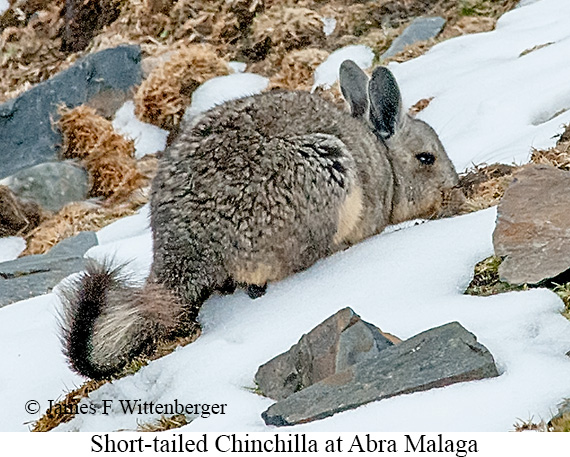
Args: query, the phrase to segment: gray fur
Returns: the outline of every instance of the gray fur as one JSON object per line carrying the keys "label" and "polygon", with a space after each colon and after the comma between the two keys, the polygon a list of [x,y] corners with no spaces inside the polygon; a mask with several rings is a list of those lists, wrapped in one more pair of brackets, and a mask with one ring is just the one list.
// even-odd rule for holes
{"label": "gray fur", "polygon": [[[391,73],[385,68],[375,70],[371,81],[352,63],[345,63],[341,69],[341,88],[353,110],[352,114],[340,110],[316,95],[303,92],[270,92],[229,102],[213,109],[182,127],[180,135],[160,158],[158,170],[151,189],[151,223],[154,245],[153,265],[146,287],[150,291],[136,296],[151,301],[161,289],[172,295],[173,308],[181,323],[192,324],[204,300],[215,290],[231,290],[231,285],[254,286],[251,290],[262,290],[267,282],[276,281],[310,266],[317,260],[382,231],[389,224],[413,218],[436,216],[441,206],[443,193],[457,184],[458,177],[435,132],[426,124],[402,113],[399,89]],[[136,331],[121,331],[121,320],[111,316],[120,313],[134,330],[149,323],[131,312],[142,304],[116,303],[111,298],[99,305],[103,312],[92,328],[108,342],[119,341],[115,351],[112,343],[97,343],[105,346],[104,350],[93,349],[86,357],[103,352],[106,358],[124,359],[137,352]],[[420,153],[432,153],[436,161],[430,165],[422,164],[416,156]],[[81,321],[80,312],[69,321]],[[94,335],[92,341],[101,341]]]}

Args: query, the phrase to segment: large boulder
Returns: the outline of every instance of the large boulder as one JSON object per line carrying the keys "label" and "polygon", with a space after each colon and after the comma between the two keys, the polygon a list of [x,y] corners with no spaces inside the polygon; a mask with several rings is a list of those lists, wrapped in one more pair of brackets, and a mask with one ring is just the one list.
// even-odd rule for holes
{"label": "large boulder", "polygon": [[570,269],[570,173],[548,165],[528,165],[521,170],[507,189],[498,207],[497,223],[493,236],[495,254],[505,258],[499,268],[500,280],[513,284],[536,284],[559,275]]}

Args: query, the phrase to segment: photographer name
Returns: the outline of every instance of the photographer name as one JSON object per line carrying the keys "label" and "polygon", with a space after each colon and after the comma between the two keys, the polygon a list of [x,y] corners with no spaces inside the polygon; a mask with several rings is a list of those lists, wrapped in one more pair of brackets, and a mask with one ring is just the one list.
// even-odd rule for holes
{"label": "photographer name", "polygon": [[180,414],[189,415],[197,415],[202,418],[206,418],[212,415],[226,414],[226,410],[227,404],[185,403],[180,402],[176,399],[171,403],[161,403],[139,400],[102,400],[101,405],[87,404],[61,404],[53,400],[49,400],[49,411],[56,414],[83,415],[93,415],[98,414],[107,415],[111,413],[117,413],[137,415],[176,415]]}

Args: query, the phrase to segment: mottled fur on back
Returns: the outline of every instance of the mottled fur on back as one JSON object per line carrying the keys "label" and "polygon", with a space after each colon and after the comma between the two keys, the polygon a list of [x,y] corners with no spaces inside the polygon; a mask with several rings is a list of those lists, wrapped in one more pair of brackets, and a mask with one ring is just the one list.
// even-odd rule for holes
{"label": "mottled fur on back", "polygon": [[349,60],[341,68],[341,87],[351,109],[346,113],[316,95],[303,92],[270,92],[225,103],[207,112],[183,126],[180,135],[161,157],[151,193],[151,225],[153,236],[153,265],[145,287],[137,289],[117,280],[108,267],[89,269],[68,300],[66,326],[67,354],[76,370],[94,378],[107,376],[119,367],[110,360],[127,361],[135,354],[152,349],[157,339],[164,338],[196,319],[200,305],[214,290],[231,291],[235,285],[245,286],[252,297],[263,293],[267,282],[276,281],[312,265],[317,260],[379,232],[389,224],[416,217],[432,217],[438,213],[443,199],[442,193],[457,184],[457,176],[435,132],[426,124],[402,113],[399,89],[390,71],[378,67],[370,79]]}
{"label": "mottled fur on back", "polygon": [[[239,283],[262,285],[294,273],[354,241],[378,232],[389,222],[390,204],[393,191],[390,166],[385,153],[385,147],[362,123],[316,96],[301,92],[278,92],[230,102],[205,114],[183,133],[161,159],[158,173],[153,185],[151,204],[151,225],[153,229],[155,252],[153,272],[159,281],[170,285],[189,302],[195,302],[196,287],[200,284],[210,290],[219,287],[230,277]],[[172,271],[192,271],[192,281],[172,281]],[[369,155],[355,154],[351,151],[370,151]],[[363,200],[382,202],[374,206]]]}

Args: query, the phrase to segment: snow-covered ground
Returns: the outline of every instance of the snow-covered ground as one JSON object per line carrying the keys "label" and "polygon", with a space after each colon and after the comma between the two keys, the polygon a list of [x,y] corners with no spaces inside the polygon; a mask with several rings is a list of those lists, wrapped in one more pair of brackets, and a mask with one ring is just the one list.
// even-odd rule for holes
{"label": "snow-covered ground", "polygon": [[9,237],[0,238],[0,262],[8,261],[17,258],[20,254],[26,247],[26,243],[24,239],[20,237],[14,236]]}
{"label": "snow-covered ground", "polygon": [[[226,297],[213,296],[201,309],[203,335],[194,343],[150,364],[134,375],[104,386],[85,401],[97,406],[104,400],[135,399],[165,403],[227,403],[227,414],[195,419],[183,431],[269,431],[259,415],[273,402],[250,392],[257,366],[293,345],[301,335],[341,308],[349,305],[363,318],[404,339],[432,327],[457,320],[480,339],[495,356],[501,375],[495,379],[461,384],[381,401],[319,421],[287,429],[299,431],[509,431],[517,419],[548,419],[564,397],[570,397],[570,360],[565,354],[570,348],[570,323],[559,314],[563,303],[549,290],[514,292],[486,298],[463,295],[476,262],[492,254],[491,236],[496,215],[494,208],[473,214],[406,227],[380,235],[317,263],[306,271],[272,285],[261,299],[250,300],[242,291]],[[541,0],[504,15],[494,32],[457,38],[437,46],[426,55],[406,63],[389,65],[400,83],[406,107],[431,96],[435,98],[421,116],[437,130],[459,171],[475,162],[527,162],[531,148],[552,146],[563,124],[570,121],[570,108],[570,31],[564,18],[570,17],[570,3],[566,0]],[[0,308],[0,430],[23,430],[54,400],[83,381],[66,367],[59,345],[56,318],[59,303],[52,294]],[[148,271],[152,254],[146,206],[139,214],[119,221],[99,232],[100,245],[87,252],[93,258],[113,254],[117,260],[133,260],[131,267],[142,278]],[[133,429],[150,417],[121,414],[115,410],[107,416],[100,412],[79,416],[58,429],[93,431]],[[15,239],[0,239],[0,253],[15,257],[20,245]],[[25,405],[28,400],[37,400],[42,408],[39,414],[26,414]],[[554,43],[519,58],[522,51],[548,42]]]}

